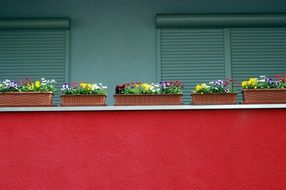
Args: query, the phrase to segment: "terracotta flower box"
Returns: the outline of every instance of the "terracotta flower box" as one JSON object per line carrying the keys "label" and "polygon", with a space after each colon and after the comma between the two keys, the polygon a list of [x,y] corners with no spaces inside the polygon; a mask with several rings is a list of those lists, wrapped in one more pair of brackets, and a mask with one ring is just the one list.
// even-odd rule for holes
{"label": "terracotta flower box", "polygon": [[271,103],[286,103],[286,89],[284,88],[278,88],[276,89],[243,89],[242,91],[243,99],[243,103],[246,104],[253,104],[266,103],[264,104]]}
{"label": "terracotta flower box", "polygon": [[24,107],[33,106],[52,106],[53,104],[53,93],[47,92],[5,92],[0,93],[0,106],[3,107],[19,107],[26,106]]}
{"label": "terracotta flower box", "polygon": [[179,105],[183,104],[182,101],[182,94],[136,94],[116,94],[114,95],[115,101],[115,106],[125,106],[144,105]]}
{"label": "terracotta flower box", "polygon": [[78,95],[62,95],[61,98],[61,106],[105,106],[106,104],[106,95],[87,94],[86,94],[82,94]]}
{"label": "terracotta flower box", "polygon": [[195,93],[191,95],[192,97],[192,104],[195,105],[204,105],[221,104],[235,104],[237,103],[236,99],[237,95],[237,93],[221,93],[205,94],[201,94]]}

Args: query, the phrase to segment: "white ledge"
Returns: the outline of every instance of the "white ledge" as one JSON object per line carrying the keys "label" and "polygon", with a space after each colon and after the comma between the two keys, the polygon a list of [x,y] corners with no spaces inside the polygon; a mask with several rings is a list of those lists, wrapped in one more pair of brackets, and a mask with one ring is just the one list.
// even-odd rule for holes
{"label": "white ledge", "polygon": [[0,107],[0,112],[34,112],[67,111],[130,111],[153,110],[213,110],[236,109],[284,109],[286,108],[286,104],[239,104],[235,105],[178,105],[156,106],[80,106],[74,107],[76,106],[66,107]]}

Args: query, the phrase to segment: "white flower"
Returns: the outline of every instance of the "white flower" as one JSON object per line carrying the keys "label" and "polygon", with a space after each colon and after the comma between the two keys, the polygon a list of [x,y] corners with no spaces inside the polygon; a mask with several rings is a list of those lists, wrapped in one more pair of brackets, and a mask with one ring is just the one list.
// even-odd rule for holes
{"label": "white flower", "polygon": [[97,85],[97,84],[93,84],[92,86],[92,90],[97,90],[101,88]]}
{"label": "white flower", "polygon": [[153,86],[159,88],[161,86],[159,85],[161,84],[157,83]]}
{"label": "white flower", "polygon": [[41,78],[41,84],[44,85],[48,84],[48,82],[49,81],[45,80],[45,78]]}
{"label": "white flower", "polygon": [[6,79],[7,80],[3,81],[4,86],[5,85],[8,85],[12,82],[10,80]]}
{"label": "white flower", "polygon": [[101,89],[107,89],[107,86],[105,86],[101,83],[98,84]]}
{"label": "white flower", "polygon": [[62,91],[69,90],[70,89],[68,84],[64,84],[61,89]]}

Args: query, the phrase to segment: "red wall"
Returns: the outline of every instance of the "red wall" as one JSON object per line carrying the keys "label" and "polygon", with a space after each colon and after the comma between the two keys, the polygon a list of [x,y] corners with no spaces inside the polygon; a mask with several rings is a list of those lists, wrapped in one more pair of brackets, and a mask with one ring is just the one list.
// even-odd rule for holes
{"label": "red wall", "polygon": [[170,111],[114,111],[70,112],[22,112],[0,113],[0,190],[84,190],[109,189],[124,190],[145,189],[158,190],[162,189],[179,190],[189,189],[196,190],[275,190],[286,190],[286,126],[285,121],[286,109],[267,109],[263,110],[192,110]]}

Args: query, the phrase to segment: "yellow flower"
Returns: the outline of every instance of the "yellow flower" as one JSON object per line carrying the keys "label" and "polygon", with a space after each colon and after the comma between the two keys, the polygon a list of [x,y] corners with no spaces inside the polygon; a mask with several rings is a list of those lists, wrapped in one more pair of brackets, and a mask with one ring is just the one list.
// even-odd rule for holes
{"label": "yellow flower", "polygon": [[81,86],[84,90],[87,86],[87,83],[82,82],[81,84],[80,82],[80,88]]}
{"label": "yellow flower", "polygon": [[242,88],[245,88],[243,89],[247,88],[247,81],[243,81],[241,84]]}
{"label": "yellow flower", "polygon": [[202,89],[201,84],[197,84],[195,88],[197,90],[195,91],[200,91]]}
{"label": "yellow flower", "polygon": [[141,85],[143,89],[143,90],[148,91],[150,90],[152,86],[146,83],[145,83],[141,84]]}
{"label": "yellow flower", "polygon": [[197,84],[195,88],[195,92],[197,92],[202,94],[204,93],[199,91],[201,91],[208,88],[208,86],[204,83],[200,83],[202,84]]}
{"label": "yellow flower", "polygon": [[249,84],[252,85],[256,85],[257,83],[257,79],[255,78],[250,78],[249,80]]}
{"label": "yellow flower", "polygon": [[93,84],[89,84],[91,83],[87,84],[87,88],[88,90],[92,90],[93,86]]}
{"label": "yellow flower", "polygon": [[256,89],[257,88],[257,84],[258,82],[257,78],[250,78],[246,81],[243,81],[241,84],[242,88],[245,89],[247,88],[254,89],[252,88]]}
{"label": "yellow flower", "polygon": [[253,88],[255,87],[257,83],[257,79],[255,78],[250,78],[248,82],[248,86],[249,86]]}
{"label": "yellow flower", "polygon": [[40,81],[36,81],[35,84],[35,86],[37,89],[41,86],[41,82]]}
{"label": "yellow flower", "polygon": [[205,89],[209,87],[204,83],[202,83],[201,86],[201,88]]}

